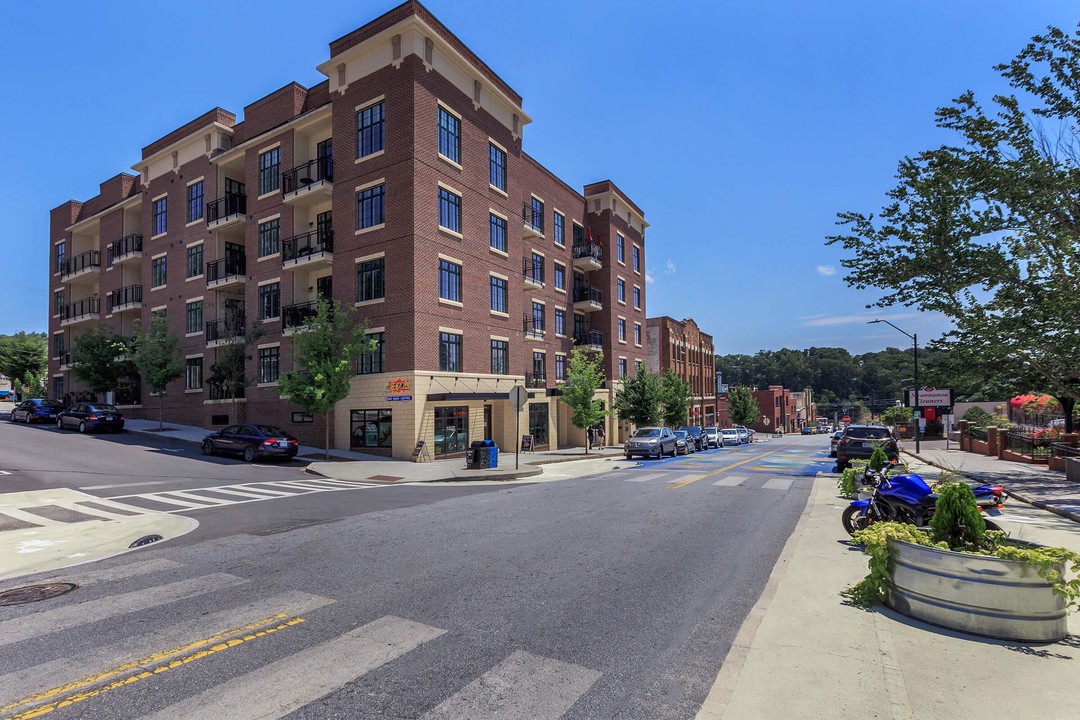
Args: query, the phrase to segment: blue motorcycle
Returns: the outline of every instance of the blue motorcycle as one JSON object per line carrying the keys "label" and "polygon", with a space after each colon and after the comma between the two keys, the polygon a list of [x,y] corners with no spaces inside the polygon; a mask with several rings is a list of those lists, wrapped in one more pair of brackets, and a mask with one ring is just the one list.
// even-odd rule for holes
{"label": "blue motorcycle", "polygon": [[[864,483],[873,485],[871,498],[855,500],[842,513],[842,522],[845,529],[850,535],[874,522],[889,521],[905,523],[921,527],[927,526],[934,513],[938,496],[918,474],[905,474],[889,477],[875,471],[868,471],[864,476]],[[983,484],[972,488],[981,511],[991,515],[999,515],[1006,494],[1000,485]],[[1000,530],[998,525],[987,519],[986,524],[987,529]]]}

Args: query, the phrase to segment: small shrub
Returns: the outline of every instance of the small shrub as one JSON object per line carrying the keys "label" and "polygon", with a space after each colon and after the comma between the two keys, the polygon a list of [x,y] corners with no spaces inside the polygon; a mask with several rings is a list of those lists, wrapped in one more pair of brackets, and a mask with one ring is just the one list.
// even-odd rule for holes
{"label": "small shrub", "polygon": [[985,427],[991,423],[992,417],[990,413],[978,406],[973,406],[964,413],[961,419],[977,427]]}
{"label": "small shrub", "polygon": [[879,470],[888,464],[888,457],[884,450],[879,446],[873,450],[868,463],[871,470]]}
{"label": "small shrub", "polygon": [[935,543],[944,543],[951,549],[957,550],[982,548],[985,537],[986,528],[971,487],[962,483],[950,483],[943,487],[936,502],[935,512],[930,521],[931,537]]}

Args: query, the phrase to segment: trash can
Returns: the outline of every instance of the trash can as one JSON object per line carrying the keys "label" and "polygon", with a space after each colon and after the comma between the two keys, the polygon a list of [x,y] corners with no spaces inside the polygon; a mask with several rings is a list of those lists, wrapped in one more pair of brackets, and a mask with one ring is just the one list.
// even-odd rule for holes
{"label": "trash can", "polygon": [[473,441],[470,445],[467,455],[467,469],[487,469],[489,452],[484,441]]}
{"label": "trash can", "polygon": [[487,453],[487,468],[498,468],[498,459],[499,449],[495,442],[490,440],[483,441],[485,449]]}

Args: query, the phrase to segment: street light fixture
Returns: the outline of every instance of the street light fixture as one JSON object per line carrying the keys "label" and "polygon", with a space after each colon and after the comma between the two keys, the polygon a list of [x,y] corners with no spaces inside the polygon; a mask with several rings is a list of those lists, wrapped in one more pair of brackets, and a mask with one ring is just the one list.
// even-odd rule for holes
{"label": "street light fixture", "polygon": [[903,330],[887,320],[879,319],[868,321],[868,324],[873,324],[884,323],[889,325],[906,336],[913,340],[914,358],[914,376],[913,380],[915,387],[915,400],[914,404],[915,426],[915,444],[916,454],[920,453],[920,416],[918,370],[918,357],[917,334],[911,334]]}

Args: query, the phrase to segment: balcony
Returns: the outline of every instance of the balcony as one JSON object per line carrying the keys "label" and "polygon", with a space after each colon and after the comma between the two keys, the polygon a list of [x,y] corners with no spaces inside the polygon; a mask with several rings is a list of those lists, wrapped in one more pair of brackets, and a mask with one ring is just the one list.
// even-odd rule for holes
{"label": "balcony", "polygon": [[244,337],[246,330],[246,319],[242,318],[224,319],[207,322],[205,336],[207,347],[214,347],[239,341]]}
{"label": "balcony", "polygon": [[330,199],[332,195],[333,185],[333,160],[327,156],[310,161],[283,173],[281,180],[281,186],[284,202],[295,205],[304,206],[310,205]]}
{"label": "balcony", "polygon": [[308,319],[316,316],[318,307],[318,300],[284,306],[281,310],[282,330],[286,332],[304,325]]}
{"label": "balcony", "polygon": [[529,202],[523,203],[522,218],[523,216],[524,238],[537,237],[543,238],[544,234],[544,217],[542,208],[534,208]]}
{"label": "balcony", "polygon": [[95,320],[99,319],[100,307],[100,300],[95,297],[85,299],[62,308],[61,317],[61,326],[66,326],[89,320]]}
{"label": "balcony", "polygon": [[140,234],[131,234],[108,245],[107,249],[108,265],[110,266],[120,264],[132,260],[136,260],[141,257],[143,242],[143,236]]}
{"label": "balcony", "polygon": [[129,285],[121,288],[108,294],[107,299],[108,314],[139,309],[142,307],[142,285]]}
{"label": "balcony", "polygon": [[602,298],[602,292],[599,288],[591,286],[578,286],[573,289],[573,307],[575,311],[591,312],[603,309]]}
{"label": "balcony", "polygon": [[209,202],[206,206],[206,215],[207,229],[212,230],[220,229],[244,221],[246,217],[246,193],[228,193],[223,197]]}
{"label": "balcony", "polygon": [[546,373],[542,372],[525,373],[525,386],[528,388],[546,388]]}
{"label": "balcony", "polygon": [[603,337],[601,332],[593,330],[574,334],[574,340],[575,344],[588,350],[600,351],[603,350]]}
{"label": "balcony", "polygon": [[246,257],[244,253],[235,253],[214,261],[206,263],[206,280],[208,289],[223,287],[236,284],[242,284],[246,282]]}
{"label": "balcony", "polygon": [[82,253],[67,260],[61,269],[61,281],[66,282],[91,273],[100,270],[101,266],[101,252],[97,250],[91,250]]}
{"label": "balcony", "polygon": [[587,243],[575,244],[572,249],[573,265],[573,269],[589,272],[587,271],[600,270],[603,266],[603,248],[599,244],[592,242],[585,242]]}
{"label": "balcony", "polygon": [[333,259],[333,229],[326,228],[285,239],[282,243],[282,268],[288,268],[303,265],[311,265],[323,263],[330,264]]}
{"label": "balcony", "polygon": [[529,315],[523,315],[523,330],[526,341],[542,341],[545,336],[545,332],[543,319]]}
{"label": "balcony", "polygon": [[70,352],[65,352],[60,354],[59,359],[59,365],[61,370],[67,369],[71,368],[73,364],[72,353]]}
{"label": "balcony", "polygon": [[523,281],[526,289],[540,288],[544,288],[544,263],[542,258],[534,258],[528,257],[523,259]]}

